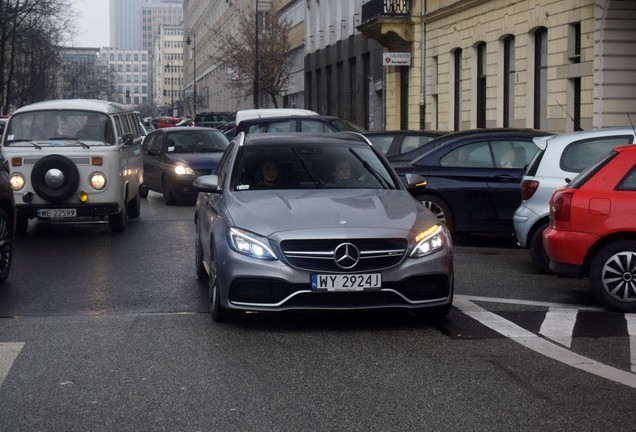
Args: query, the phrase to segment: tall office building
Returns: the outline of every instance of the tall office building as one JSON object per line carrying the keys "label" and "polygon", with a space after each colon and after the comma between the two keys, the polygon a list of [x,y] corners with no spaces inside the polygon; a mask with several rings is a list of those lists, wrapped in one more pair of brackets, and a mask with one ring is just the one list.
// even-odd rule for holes
{"label": "tall office building", "polygon": [[110,45],[115,48],[122,49],[145,49],[151,52],[153,45],[153,40],[159,36],[159,25],[182,25],[182,8],[183,0],[110,0]]}

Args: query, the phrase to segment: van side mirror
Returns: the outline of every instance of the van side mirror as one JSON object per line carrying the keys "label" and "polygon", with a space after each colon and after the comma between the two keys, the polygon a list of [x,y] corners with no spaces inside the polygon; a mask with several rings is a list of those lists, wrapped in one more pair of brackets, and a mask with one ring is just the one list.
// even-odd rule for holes
{"label": "van side mirror", "polygon": [[134,138],[132,133],[127,133],[123,135],[123,137],[124,145],[128,146],[133,144]]}

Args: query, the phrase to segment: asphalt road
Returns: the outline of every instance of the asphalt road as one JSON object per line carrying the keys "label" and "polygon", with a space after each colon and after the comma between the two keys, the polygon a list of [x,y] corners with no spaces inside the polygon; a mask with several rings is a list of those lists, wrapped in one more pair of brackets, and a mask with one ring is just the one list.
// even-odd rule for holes
{"label": "asphalt road", "polygon": [[470,238],[455,245],[456,305],[446,319],[423,323],[405,312],[315,313],[275,315],[249,314],[230,324],[213,324],[208,311],[206,285],[194,277],[193,206],[165,207],[156,193],[143,200],[141,218],[130,222],[127,232],[111,236],[105,223],[57,224],[31,222],[27,236],[16,240],[13,269],[8,281],[0,288],[0,431],[512,431],[630,431],[636,429],[636,375],[632,370],[636,353],[632,317],[599,309],[587,291],[587,282],[536,274],[527,251],[517,248],[511,239]]}

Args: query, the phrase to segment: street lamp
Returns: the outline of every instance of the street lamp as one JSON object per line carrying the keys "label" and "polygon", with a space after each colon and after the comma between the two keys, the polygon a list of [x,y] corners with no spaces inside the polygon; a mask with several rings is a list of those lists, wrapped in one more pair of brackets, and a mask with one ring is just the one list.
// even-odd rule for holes
{"label": "street lamp", "polygon": [[192,44],[193,68],[193,96],[194,100],[193,105],[193,118],[196,118],[197,91],[196,72],[196,33],[192,32],[193,39],[189,34],[185,42],[188,46]]}
{"label": "street lamp", "polygon": [[[170,80],[170,85],[171,103],[171,107],[170,105],[171,110],[170,115],[174,117],[174,85],[172,72],[170,63],[167,63],[165,67],[166,77],[166,78]],[[169,79],[167,75],[169,71],[170,73],[170,77]]]}

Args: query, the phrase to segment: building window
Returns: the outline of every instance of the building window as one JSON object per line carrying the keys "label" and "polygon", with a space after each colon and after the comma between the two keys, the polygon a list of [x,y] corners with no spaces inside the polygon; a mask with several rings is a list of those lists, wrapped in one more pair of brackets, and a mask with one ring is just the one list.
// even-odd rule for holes
{"label": "building window", "polygon": [[[571,118],[573,122],[573,127],[575,131],[582,130],[581,125],[581,77],[578,76],[571,79],[572,83],[572,104],[567,104],[572,107]],[[581,26],[580,22],[570,25],[569,36],[569,59],[571,63],[576,64],[581,63]]]}
{"label": "building window", "polygon": [[454,90],[454,119],[453,130],[457,131],[460,130],[461,121],[461,71],[462,49],[457,49],[453,52],[454,64],[454,76],[453,80]]}
{"label": "building window", "polygon": [[514,98],[515,94],[514,90],[515,82],[515,40],[514,36],[509,36],[504,39],[504,50],[503,91],[503,127],[510,127],[514,116]]}
{"label": "building window", "polygon": [[487,105],[486,97],[487,75],[487,47],[486,43],[482,42],[477,45],[477,127],[482,128],[486,127],[486,113]]}
{"label": "building window", "polygon": [[547,52],[548,46],[547,33],[547,29],[543,27],[534,32],[534,58],[535,62],[534,69],[534,122],[533,127],[536,129],[547,129]]}

